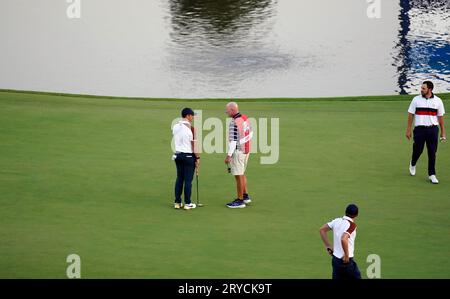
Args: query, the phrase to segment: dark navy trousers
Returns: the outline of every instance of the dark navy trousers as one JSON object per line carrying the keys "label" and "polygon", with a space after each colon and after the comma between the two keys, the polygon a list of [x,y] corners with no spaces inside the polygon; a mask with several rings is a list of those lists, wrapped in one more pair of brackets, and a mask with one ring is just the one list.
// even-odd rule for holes
{"label": "dark navy trousers", "polygon": [[332,278],[335,279],[361,279],[361,275],[357,265],[355,261],[351,258],[349,259],[349,263],[344,263],[343,260],[333,256],[332,259],[332,269],[333,267]]}
{"label": "dark navy trousers", "polygon": [[429,176],[436,174],[435,167],[436,155],[438,144],[438,138],[439,130],[438,126],[426,127],[418,126],[414,128],[413,135],[414,142],[413,147],[413,151],[411,161],[411,165],[415,166],[417,162],[423,151],[425,143],[427,147],[428,159],[428,172]]}
{"label": "dark navy trousers", "polygon": [[175,203],[181,203],[181,196],[183,192],[183,185],[184,187],[184,204],[191,204],[191,198],[192,182],[194,174],[195,168],[195,158],[194,154],[190,153],[176,153],[175,161],[177,172],[177,176],[175,184]]}

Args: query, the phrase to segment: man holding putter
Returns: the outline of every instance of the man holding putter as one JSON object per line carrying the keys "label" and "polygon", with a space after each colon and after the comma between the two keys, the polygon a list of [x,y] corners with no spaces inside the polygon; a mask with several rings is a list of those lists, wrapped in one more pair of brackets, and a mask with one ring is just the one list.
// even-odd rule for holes
{"label": "man holding putter", "polygon": [[248,161],[250,151],[251,139],[253,134],[249,120],[247,116],[239,113],[238,106],[236,102],[231,102],[226,105],[226,114],[232,118],[229,130],[229,147],[225,163],[228,165],[229,171],[235,177],[237,189],[237,198],[233,201],[227,204],[227,207],[232,208],[245,208],[251,201],[247,189],[247,180],[245,174],[245,172]]}
{"label": "man holding putter", "polygon": [[[182,119],[178,123],[174,125],[172,130],[175,149],[175,154],[171,157],[175,162],[177,173],[177,177],[175,183],[175,197],[174,208],[179,209],[183,208],[186,210],[195,209],[197,205],[191,202],[191,193],[194,171],[198,171],[200,160],[196,145],[195,130],[192,124],[195,113],[191,108],[184,108],[181,113]],[[183,207],[181,196],[183,192],[183,186],[184,188],[184,205]],[[197,186],[197,197],[198,195],[198,184]]]}

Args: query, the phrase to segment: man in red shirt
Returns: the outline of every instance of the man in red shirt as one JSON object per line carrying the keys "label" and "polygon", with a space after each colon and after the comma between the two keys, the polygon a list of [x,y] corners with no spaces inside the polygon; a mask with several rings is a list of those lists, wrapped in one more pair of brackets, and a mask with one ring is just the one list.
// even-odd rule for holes
{"label": "man in red shirt", "polygon": [[239,113],[238,106],[235,102],[231,102],[226,105],[226,112],[232,119],[229,130],[229,147],[225,163],[228,164],[231,174],[235,176],[237,191],[237,198],[233,201],[227,204],[227,207],[232,208],[245,208],[251,201],[247,189],[247,180],[245,174],[245,172],[248,161],[250,151],[251,141],[253,134],[249,120],[246,115]]}

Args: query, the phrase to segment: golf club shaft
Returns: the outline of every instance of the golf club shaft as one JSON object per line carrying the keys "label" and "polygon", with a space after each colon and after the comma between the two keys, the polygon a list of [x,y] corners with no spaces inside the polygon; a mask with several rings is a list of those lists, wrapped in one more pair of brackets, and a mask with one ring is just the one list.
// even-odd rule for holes
{"label": "golf club shaft", "polygon": [[196,173],[196,191],[197,201],[197,205],[199,205],[199,186],[198,177],[198,173]]}

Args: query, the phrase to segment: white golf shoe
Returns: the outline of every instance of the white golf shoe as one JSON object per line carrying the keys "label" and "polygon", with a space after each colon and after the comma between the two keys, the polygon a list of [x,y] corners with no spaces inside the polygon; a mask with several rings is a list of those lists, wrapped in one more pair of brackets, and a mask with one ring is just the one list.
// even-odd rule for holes
{"label": "white golf shoe", "polygon": [[409,171],[411,176],[415,176],[416,172],[416,166],[412,166],[410,161],[409,167]]}
{"label": "white golf shoe", "polygon": [[252,201],[248,194],[246,193],[244,193],[244,203],[247,204],[251,203]]}
{"label": "white golf shoe", "polygon": [[189,204],[185,204],[184,207],[185,210],[195,209],[196,208],[196,204],[195,203],[191,203]]}
{"label": "white golf shoe", "polygon": [[430,182],[434,184],[438,184],[439,182],[436,176],[434,175],[433,175],[429,176],[429,178]]}

